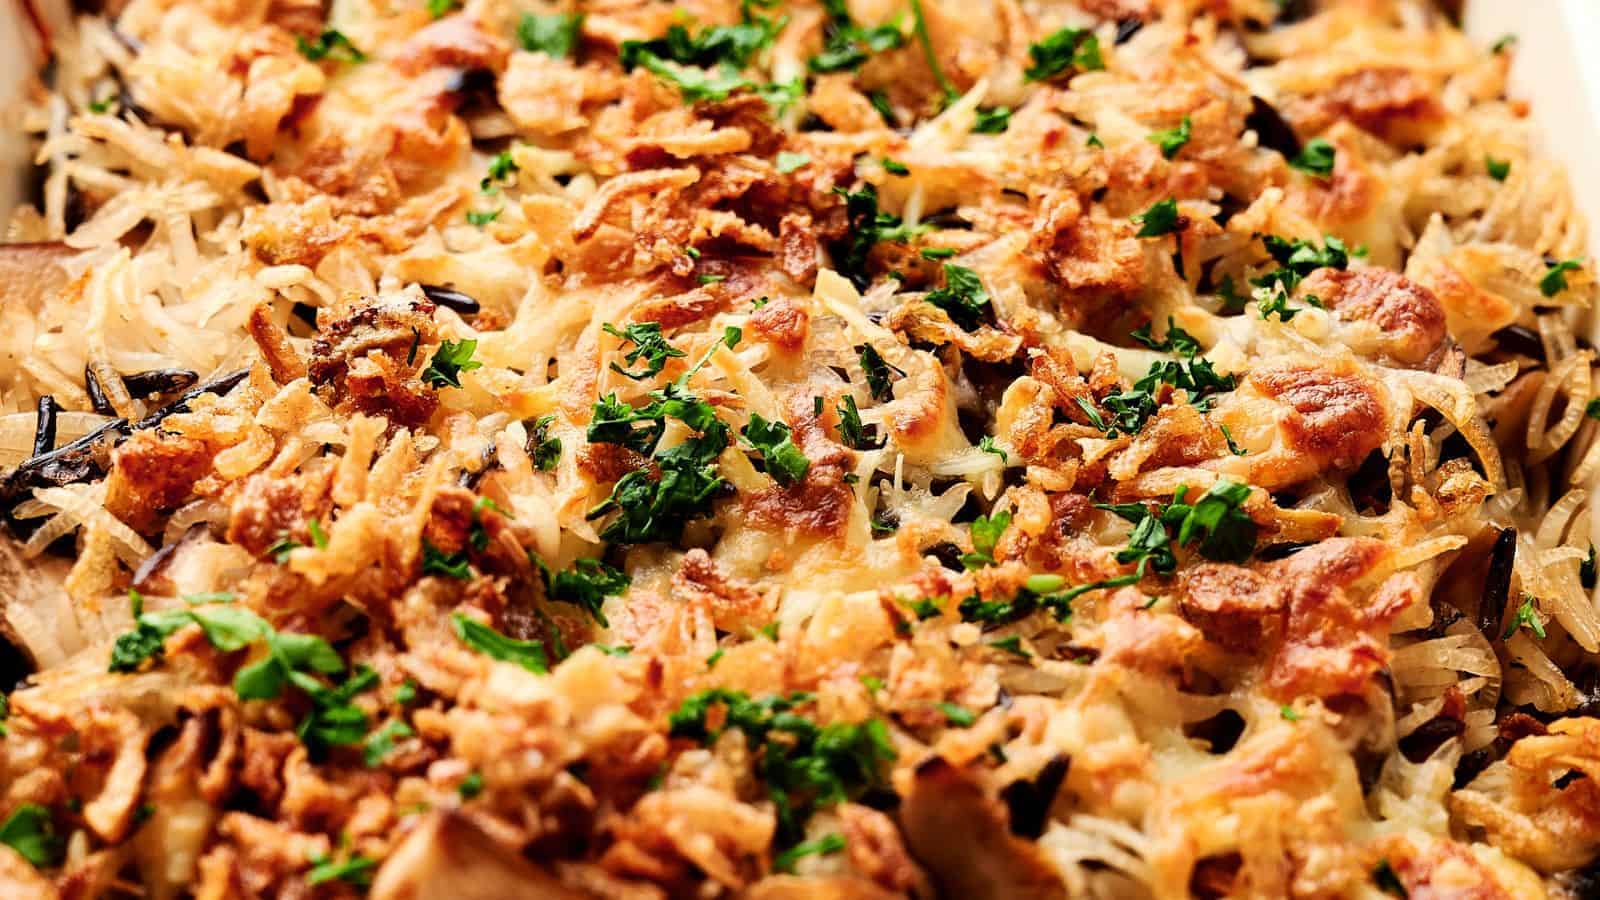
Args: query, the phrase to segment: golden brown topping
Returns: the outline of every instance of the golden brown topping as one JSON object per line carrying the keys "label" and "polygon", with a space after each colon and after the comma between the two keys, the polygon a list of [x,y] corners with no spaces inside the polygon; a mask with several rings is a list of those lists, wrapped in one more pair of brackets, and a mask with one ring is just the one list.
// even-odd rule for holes
{"label": "golden brown topping", "polygon": [[1420,365],[1436,352],[1446,335],[1444,308],[1429,290],[1399,274],[1380,269],[1340,270],[1323,267],[1300,284],[1303,294],[1316,297],[1344,321],[1369,323],[1377,329],[1376,342],[1383,353],[1405,364]]}

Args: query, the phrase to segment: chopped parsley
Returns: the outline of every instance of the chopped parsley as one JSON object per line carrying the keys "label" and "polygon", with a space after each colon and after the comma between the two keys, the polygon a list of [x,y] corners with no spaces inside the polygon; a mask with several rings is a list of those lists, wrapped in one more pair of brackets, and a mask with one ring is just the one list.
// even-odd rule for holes
{"label": "chopped parsley", "polygon": [[[1351,255],[1359,255],[1364,251],[1359,248],[1353,252],[1338,238],[1329,234],[1320,250],[1314,242],[1300,240],[1288,241],[1273,235],[1264,235],[1262,241],[1269,254],[1280,266],[1251,282],[1255,289],[1253,293],[1261,316],[1264,320],[1275,314],[1286,323],[1300,310],[1288,307],[1289,297],[1304,278],[1319,268],[1347,269]],[[1314,305],[1320,305],[1320,301],[1307,300]]]}
{"label": "chopped parsley", "polygon": [[1257,306],[1261,319],[1266,320],[1276,314],[1282,322],[1289,322],[1300,310],[1288,308],[1288,296],[1281,292],[1274,292],[1260,301]]}
{"label": "chopped parsley", "polygon": [[1104,149],[1105,146],[1096,133],[1091,132],[1088,136],[1085,142],[1085,147]]}
{"label": "chopped parsley", "polygon": [[376,768],[394,749],[396,741],[415,736],[414,730],[401,719],[393,719],[377,730],[369,733],[363,743],[363,761],[368,768]]}
{"label": "chopped parsley", "polygon": [[972,726],[978,718],[975,713],[956,704],[948,702],[940,702],[935,705],[944,715],[947,721],[951,725],[964,728]]}
{"label": "chopped parsley", "polygon": [[784,421],[769,422],[757,413],[752,413],[750,420],[741,433],[751,447],[761,454],[761,460],[767,473],[781,485],[788,486],[802,481],[810,466],[810,461],[793,441],[791,428]]}
{"label": "chopped parsley", "polygon": [[622,595],[631,584],[631,577],[625,572],[594,558],[580,558],[574,561],[572,568],[557,572],[545,570],[546,591],[550,599],[575,605],[587,612],[601,627],[610,627],[601,609],[606,597]]}
{"label": "chopped parsley", "polygon": [[624,41],[621,46],[619,58],[625,70],[630,71],[637,65],[651,66],[645,58],[704,68],[721,65],[728,72],[746,68],[756,53],[772,44],[773,40],[787,23],[787,19],[769,20],[764,17],[748,15],[740,24],[709,26],[692,35],[685,26],[676,24],[670,26],[665,36],[646,41]]}
{"label": "chopped parsley", "polygon": [[425,575],[434,574],[465,581],[470,580],[473,575],[470,563],[464,551],[459,551],[452,554],[445,554],[425,538],[423,544],[421,572]]}
{"label": "chopped parsley", "polygon": [[1509,174],[1512,163],[1508,160],[1498,160],[1491,156],[1485,155],[1485,162],[1486,170],[1490,177],[1499,182],[1504,182]]}
{"label": "chopped parsley", "polygon": [[519,640],[504,635],[493,628],[456,611],[451,617],[456,635],[467,646],[495,660],[513,663],[535,674],[548,674],[548,659],[543,642],[536,640]]}
{"label": "chopped parsley", "polygon": [[1491,52],[1497,55],[1502,53],[1514,46],[1519,38],[1514,34],[1506,34],[1497,39],[1491,46]]}
{"label": "chopped parsley", "polygon": [[1022,638],[1016,634],[989,642],[988,646],[1024,659],[1032,658],[1032,654],[1022,646]]}
{"label": "chopped parsley", "polygon": [[[718,417],[714,407],[690,393],[688,383],[721,347],[735,347],[742,336],[738,328],[728,327],[721,338],[698,361],[664,389],[650,393],[650,403],[634,409],[611,395],[597,402],[587,434],[591,442],[616,443],[652,457],[658,471],[642,468],[628,472],[616,483],[610,496],[586,514],[593,521],[614,511],[620,513],[600,533],[605,541],[631,544],[676,540],[687,521],[708,515],[710,502],[726,483],[717,473],[717,458],[730,442],[730,427]],[[666,450],[656,449],[669,417],[682,422],[697,434]]]}
{"label": "chopped parsley", "polygon": [[942,260],[951,258],[956,255],[956,249],[948,247],[924,247],[919,250],[919,254],[925,259],[934,260]]}
{"label": "chopped parsley", "polygon": [[1009,457],[1007,451],[996,443],[995,438],[990,435],[985,435],[981,437],[977,447],[983,452],[998,456],[1000,457],[1003,463],[1009,463]]}
{"label": "chopped parsley", "polygon": [[793,871],[796,862],[803,857],[814,855],[826,855],[842,851],[846,846],[846,839],[840,833],[829,833],[815,840],[799,843],[777,854],[773,860],[773,871],[788,873]]}
{"label": "chopped parsley", "polygon": [[333,881],[341,881],[352,886],[365,888],[370,884],[373,873],[377,866],[377,861],[358,853],[343,860],[334,860],[324,854],[311,858],[313,866],[306,874],[306,884],[312,886]]}
{"label": "chopped parsley", "polygon": [[1138,343],[1156,351],[1177,353],[1189,359],[1201,352],[1199,341],[1186,331],[1175,324],[1174,318],[1168,315],[1166,336],[1158,342],[1152,335],[1150,324],[1146,323],[1130,333],[1130,337]]}
{"label": "chopped parsley", "polygon": [[928,32],[921,0],[910,0],[913,19],[913,31],[924,54],[924,58],[947,102],[955,99],[961,95],[949,81],[940,65]]}
{"label": "chopped parsley", "polygon": [[873,345],[864,343],[854,348],[858,356],[858,360],[864,373],[870,394],[874,399],[885,402],[893,400],[892,375],[905,376],[905,371],[888,363]]}
{"label": "chopped parsley", "polygon": [[422,372],[420,377],[427,384],[436,388],[448,386],[458,388],[462,387],[460,376],[461,372],[471,371],[482,367],[482,363],[472,359],[478,343],[475,339],[464,339],[458,342],[444,341],[435,352],[429,364]]}
{"label": "chopped parsley", "polygon": [[838,187],[834,190],[846,200],[847,231],[845,237],[830,247],[836,268],[858,288],[863,290],[870,286],[871,280],[866,270],[867,257],[876,243],[906,241],[929,230],[927,226],[906,226],[900,217],[880,211],[876,190],[870,183],[854,193]]}
{"label": "chopped parsley", "polygon": [[1527,627],[1539,640],[1547,637],[1543,621],[1540,616],[1534,598],[1528,594],[1524,594],[1522,601],[1514,613],[1502,635],[1502,640],[1509,640],[1520,628]]}
{"label": "chopped parsley", "polygon": [[1330,142],[1321,138],[1316,138],[1307,142],[1296,156],[1288,161],[1291,167],[1322,178],[1330,177],[1335,165],[1336,149]]}
{"label": "chopped parsley", "polygon": [[507,183],[512,180],[512,176],[520,170],[510,151],[502,151],[491,159],[486,175],[480,182],[480,191],[485,194],[493,194],[497,192],[502,183]]}
{"label": "chopped parsley", "polygon": [[327,59],[351,63],[364,62],[368,57],[352,43],[347,36],[335,29],[324,29],[315,40],[309,41],[303,36],[296,35],[296,45],[298,52],[308,60],[315,62]]}
{"label": "chopped parsley", "polygon": [[938,598],[921,598],[914,601],[909,601],[904,604],[917,616],[919,622],[942,615],[942,608]]}
{"label": "chopped parsley", "polygon": [[881,448],[886,443],[884,439],[875,440],[869,436],[862,422],[856,402],[852,395],[845,394],[837,408],[840,419],[838,430],[841,442],[852,449],[861,450],[873,450]]}
{"label": "chopped parsley", "polygon": [[555,418],[555,414],[547,414],[534,420],[528,443],[530,448],[529,455],[533,466],[540,471],[551,471],[556,467],[563,451],[562,440],[558,437],[549,436],[548,431]]}
{"label": "chopped parsley", "polygon": [[[1580,582],[1585,589],[1593,589],[1597,582],[1597,562],[1595,545],[1591,543],[1586,558],[1580,563],[1579,572]],[[0,711],[3,711],[3,704],[0,704]]]}
{"label": "chopped parsley", "polygon": [[64,844],[56,834],[49,810],[42,805],[27,803],[16,808],[0,827],[0,843],[10,847],[37,868],[51,867],[59,863],[64,851]]}
{"label": "chopped parsley", "polygon": [[904,43],[904,36],[897,21],[867,28],[856,25],[850,16],[845,0],[823,0],[823,5],[829,17],[825,30],[823,51],[809,59],[808,66],[812,72],[821,73],[854,70],[867,60],[871,54],[901,47]]}
{"label": "chopped parsley", "polygon": [[431,18],[436,19],[441,18],[457,7],[457,0],[426,0],[426,8]]}
{"label": "chopped parsley", "polygon": [[109,666],[109,672],[134,672],[148,659],[160,660],[166,638],[183,627],[192,623],[200,626],[209,643],[219,651],[230,652],[240,649],[268,635],[272,630],[265,621],[248,609],[231,605],[232,595],[217,595],[200,601],[211,604],[182,609],[172,609],[146,613],[142,610],[143,598],[136,590],[129,590],[135,622],[134,630],[120,635],[114,643]]}
{"label": "chopped parsley", "polygon": [[924,297],[925,301],[945,311],[951,320],[965,331],[973,331],[979,326],[986,309],[991,307],[991,301],[977,273],[971,269],[950,263],[943,263],[946,286],[928,292]]}
{"label": "chopped parsley", "polygon": [[1242,563],[1248,560],[1253,553],[1257,531],[1256,523],[1241,508],[1252,492],[1249,486],[1223,477],[1216,482],[1191,505],[1184,502],[1185,488],[1180,488],[1162,515],[1163,522],[1177,525],[1177,541],[1181,546],[1198,542],[1198,550],[1203,557],[1215,561]]}
{"label": "chopped parsley", "polygon": [[987,109],[979,109],[972,129],[973,133],[984,134],[997,134],[1007,132],[1013,109],[1004,106]]}
{"label": "chopped parsley", "polygon": [[1223,436],[1229,451],[1232,455],[1239,456],[1247,455],[1247,451],[1237,445],[1227,425],[1221,423],[1218,427]]}
{"label": "chopped parsley", "polygon": [[1298,711],[1289,705],[1282,705],[1280,708],[1280,715],[1282,719],[1292,722],[1298,721],[1301,717]]}
{"label": "chopped parsley", "polygon": [[465,217],[467,222],[472,225],[479,227],[484,227],[497,219],[502,210],[497,209],[490,211],[482,211],[470,210],[466,212]]}
{"label": "chopped parsley", "polygon": [[1028,48],[1032,63],[1025,71],[1026,81],[1042,81],[1051,79],[1069,70],[1089,71],[1105,69],[1097,36],[1089,29],[1076,29],[1068,27],[1059,30]]}
{"label": "chopped parsley", "polygon": [[678,65],[663,60],[654,53],[643,49],[635,51],[634,61],[659,78],[677,86],[682,97],[686,102],[718,101],[727,99],[729,95],[738,90],[755,87],[755,83],[744,77],[734,70],[725,68],[715,74],[703,69]]}
{"label": "chopped parsley", "polygon": [[1169,360],[1152,363],[1145,376],[1135,381],[1131,388],[1105,397],[1101,402],[1113,415],[1108,423],[1085,398],[1079,398],[1079,404],[1094,425],[1112,438],[1120,434],[1136,435],[1159,408],[1158,398],[1163,384],[1184,390],[1190,403],[1203,411],[1209,408],[1214,395],[1234,390],[1237,380],[1231,375],[1219,375],[1209,360],[1192,356],[1198,349],[1198,342],[1185,333],[1176,336],[1170,332],[1164,342],[1189,358],[1184,360]]}
{"label": "chopped parsley", "polygon": [[967,571],[973,571],[997,564],[993,552],[1001,536],[1008,527],[1012,518],[1011,513],[1002,511],[991,516],[978,516],[969,527],[974,550],[961,556],[960,560]]}
{"label": "chopped parsley", "polygon": [[517,26],[517,36],[519,44],[526,51],[543,53],[553,58],[566,58],[572,56],[579,43],[584,17],[583,13],[562,13],[547,15],[524,13]]}
{"label": "chopped parsley", "polygon": [[1096,504],[1097,508],[1110,511],[1135,524],[1126,545],[1115,557],[1119,563],[1136,565],[1135,572],[1075,587],[1053,596],[1063,602],[1069,602],[1087,591],[1136,584],[1151,569],[1160,574],[1173,574],[1177,563],[1167,528],[1177,528],[1176,543],[1181,546],[1196,544],[1201,555],[1213,561],[1245,562],[1253,552],[1258,528],[1241,507],[1251,492],[1248,486],[1223,477],[1192,504],[1184,502],[1188,487],[1180,487],[1169,504],[1158,511],[1143,503]]}
{"label": "chopped parsley", "polygon": [[646,367],[641,371],[630,371],[613,361],[610,366],[612,370],[632,380],[640,380],[657,375],[664,369],[668,359],[685,357],[685,353],[667,341],[658,322],[629,323],[621,332],[613,324],[605,323],[602,327],[605,332],[633,345],[633,349],[627,352],[624,359],[628,366],[635,366],[642,358]]}
{"label": "chopped parsley", "polygon": [[626,657],[631,655],[633,647],[625,644],[619,645],[608,645],[595,643],[590,645],[605,655],[617,658]]}
{"label": "chopped parsley", "polygon": [[481,794],[484,786],[482,773],[474,771],[470,773],[458,784],[457,791],[462,800],[470,800]]}
{"label": "chopped parsley", "polygon": [[307,521],[307,528],[314,546],[318,549],[326,549],[328,546],[328,539],[317,518],[313,517]]}
{"label": "chopped parsley", "polygon": [[1183,226],[1183,221],[1174,198],[1168,198],[1153,205],[1143,213],[1133,216],[1131,221],[1142,226],[1135,236],[1141,238],[1157,237],[1178,232]]}
{"label": "chopped parsley", "polygon": [[869,102],[885,122],[892,125],[896,122],[896,117],[887,94],[879,89],[867,92]]}
{"label": "chopped parsley", "polygon": [[1191,118],[1185,115],[1178,127],[1157,131],[1149,135],[1147,139],[1158,145],[1164,158],[1171,160],[1190,140],[1192,136],[1192,127]]}
{"label": "chopped parsley", "polygon": [[887,157],[885,157],[880,160],[883,169],[887,172],[893,175],[900,176],[906,176],[910,174],[910,169],[903,163]]}
{"label": "chopped parsley", "polygon": [[809,164],[811,160],[807,154],[786,151],[781,151],[776,155],[775,166],[778,172],[782,174],[790,174]]}
{"label": "chopped parsley", "polygon": [[1570,259],[1552,264],[1539,282],[1540,292],[1549,299],[1567,290],[1569,286],[1566,277],[1566,272],[1582,270],[1582,259]]}
{"label": "chopped parsley", "polygon": [[394,700],[397,704],[404,705],[408,705],[414,702],[417,696],[417,683],[413,680],[409,678],[396,689],[394,696]]}
{"label": "chopped parsley", "polygon": [[[880,719],[856,723],[836,722],[820,727],[794,709],[815,699],[803,691],[754,699],[742,691],[714,688],[691,695],[669,716],[671,736],[696,740],[709,745],[727,729],[743,731],[754,760],[755,775],[764,783],[777,812],[777,845],[785,848],[795,846],[804,835],[804,825],[814,811],[887,787],[883,768],[896,758],[886,727]],[[723,709],[722,724],[714,728],[709,722],[712,707]]]}

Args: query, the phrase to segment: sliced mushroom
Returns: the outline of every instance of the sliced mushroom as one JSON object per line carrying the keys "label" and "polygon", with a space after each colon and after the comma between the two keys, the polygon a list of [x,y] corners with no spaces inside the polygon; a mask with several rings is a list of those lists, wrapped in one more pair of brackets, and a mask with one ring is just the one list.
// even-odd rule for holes
{"label": "sliced mushroom", "polygon": [[911,787],[900,807],[900,823],[911,852],[933,876],[943,896],[979,900],[1066,900],[1066,889],[1035,843],[1014,836],[1003,805],[986,791],[975,775],[937,756],[917,766]]}
{"label": "sliced mushroom", "polygon": [[381,866],[369,896],[374,900],[584,900],[584,895],[563,885],[548,871],[525,860],[515,849],[499,844],[464,815],[452,810],[432,813],[407,835]]}

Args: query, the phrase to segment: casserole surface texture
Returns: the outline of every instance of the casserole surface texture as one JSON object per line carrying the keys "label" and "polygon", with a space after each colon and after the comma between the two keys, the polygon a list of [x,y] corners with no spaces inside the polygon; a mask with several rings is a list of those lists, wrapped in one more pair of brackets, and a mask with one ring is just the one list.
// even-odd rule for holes
{"label": "casserole surface texture", "polygon": [[1579,335],[1597,289],[1585,220],[1506,80],[1517,42],[1472,42],[1435,6],[1403,0],[717,0],[540,5],[529,0],[123,0],[70,18],[22,109],[38,182],[0,244],[0,611],[7,694],[0,740],[0,897],[789,898],[1587,897],[1600,888],[1600,635],[1590,490],[1600,465],[1594,347]]}

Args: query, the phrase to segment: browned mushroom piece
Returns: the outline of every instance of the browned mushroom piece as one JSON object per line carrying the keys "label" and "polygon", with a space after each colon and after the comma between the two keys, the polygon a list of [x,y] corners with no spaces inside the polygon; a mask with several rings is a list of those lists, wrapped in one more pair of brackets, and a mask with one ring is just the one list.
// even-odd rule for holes
{"label": "browned mushroom piece", "polygon": [[38,242],[0,244],[0,307],[21,303],[33,308],[39,307],[66,287],[70,279],[61,262],[81,252],[60,242]]}
{"label": "browned mushroom piece", "polygon": [[913,856],[932,874],[942,896],[978,900],[1065,900],[1067,893],[1059,877],[1035,843],[1018,838],[1011,832],[1004,805],[987,791],[972,772],[961,769],[939,756],[918,765],[899,812],[900,823]]}
{"label": "browned mushroom piece", "polygon": [[584,900],[585,895],[562,884],[553,874],[523,858],[515,849],[501,845],[458,811],[438,811],[427,816],[402,840],[380,868],[369,895],[374,900]]}

